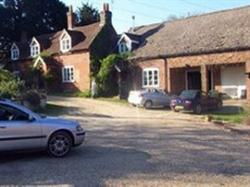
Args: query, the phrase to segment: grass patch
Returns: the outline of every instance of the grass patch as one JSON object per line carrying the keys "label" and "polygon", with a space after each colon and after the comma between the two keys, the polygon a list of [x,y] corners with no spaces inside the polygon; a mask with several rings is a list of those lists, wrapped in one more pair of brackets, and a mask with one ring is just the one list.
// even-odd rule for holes
{"label": "grass patch", "polygon": [[103,97],[99,98],[95,98],[98,100],[102,101],[106,101],[120,104],[124,104],[128,105],[128,104],[127,100],[123,99],[119,99],[118,97],[106,98]]}
{"label": "grass patch", "polygon": [[226,106],[221,109],[221,110],[208,113],[208,115],[212,116],[213,119],[217,121],[222,121],[229,122],[235,124],[243,124],[247,119],[250,115],[250,108],[246,107],[228,106]]}
{"label": "grass patch", "polygon": [[52,116],[56,116],[65,114],[67,111],[67,107],[62,106],[58,105],[50,104],[46,104],[48,105],[44,108],[42,108],[35,112],[42,114]]}
{"label": "grass patch", "polygon": [[69,97],[74,97],[85,98],[89,98],[91,97],[91,93],[90,91],[86,91],[82,92],[80,91],[76,91],[78,92],[71,92],[73,93],[69,92],[57,93],[50,94],[54,96]]}

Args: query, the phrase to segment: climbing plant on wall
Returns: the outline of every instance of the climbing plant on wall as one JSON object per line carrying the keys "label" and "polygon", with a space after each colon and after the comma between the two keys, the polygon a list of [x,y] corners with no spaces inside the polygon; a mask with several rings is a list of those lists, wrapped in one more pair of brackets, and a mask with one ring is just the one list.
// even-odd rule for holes
{"label": "climbing plant on wall", "polygon": [[118,94],[118,82],[117,71],[115,66],[119,66],[126,61],[128,56],[126,55],[112,54],[101,60],[101,66],[99,71],[96,77],[97,86],[98,90],[98,95],[101,96],[114,96]]}

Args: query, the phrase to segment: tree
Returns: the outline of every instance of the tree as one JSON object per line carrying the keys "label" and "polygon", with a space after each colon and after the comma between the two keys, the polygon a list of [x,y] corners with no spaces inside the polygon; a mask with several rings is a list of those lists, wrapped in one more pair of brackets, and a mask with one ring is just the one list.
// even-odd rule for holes
{"label": "tree", "polygon": [[23,83],[23,82],[17,79],[16,78],[14,75],[9,72],[5,70],[1,70],[0,68],[0,97],[7,98],[15,97],[19,95],[24,84]]}
{"label": "tree", "polygon": [[4,3],[0,3],[0,51],[1,55],[7,56],[9,49],[11,41],[19,41],[23,31],[27,32],[27,37],[30,37],[42,34],[54,32],[62,29],[66,27],[67,23],[66,15],[67,9],[64,3],[59,0],[5,0]]}
{"label": "tree", "polygon": [[100,20],[100,15],[97,9],[92,6],[91,4],[87,3],[82,3],[82,6],[78,8],[77,13],[76,11],[77,19],[77,24],[78,26],[82,26],[97,22]]}
{"label": "tree", "polygon": [[183,19],[187,18],[201,15],[201,13],[197,13],[193,12],[195,13],[187,13],[186,15],[176,16],[178,15],[173,15],[167,16],[169,17],[165,20],[169,22]]}
{"label": "tree", "polygon": [[128,54],[122,54],[124,55],[116,54],[112,54],[101,60],[101,67],[98,73],[95,78],[97,83],[98,95],[99,96],[114,96],[118,94],[119,85],[118,84],[117,79],[118,81],[117,71],[115,67],[116,66],[118,66],[122,64],[127,60],[128,56]]}
{"label": "tree", "polygon": [[67,8],[64,3],[63,3],[59,0],[37,0],[33,1],[29,0],[18,0],[17,10],[15,10],[16,15],[15,24],[15,30],[18,31],[19,37],[18,35],[19,38],[21,34],[20,31],[26,31],[29,37],[46,33],[49,33],[61,30],[66,27],[67,23],[66,15],[67,9]]}

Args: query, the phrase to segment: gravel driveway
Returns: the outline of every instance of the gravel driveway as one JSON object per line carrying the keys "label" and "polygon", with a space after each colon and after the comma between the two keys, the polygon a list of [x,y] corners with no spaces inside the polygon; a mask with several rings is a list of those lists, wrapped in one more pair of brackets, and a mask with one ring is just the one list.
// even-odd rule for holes
{"label": "gravel driveway", "polygon": [[66,107],[67,111],[63,117],[78,119],[88,132],[87,140],[84,146],[73,150],[70,155],[62,159],[49,158],[46,154],[42,153],[9,154],[0,156],[0,184],[3,186],[77,186],[81,187],[104,186],[129,186],[133,187],[144,186],[191,186],[233,186],[237,187],[242,186],[249,186],[250,182],[250,143],[248,139],[244,137],[218,128],[208,123],[203,122],[198,116],[183,114],[177,114],[167,110],[152,110],[148,111],[131,107],[126,105],[83,99],[52,97],[51,102],[58,105],[62,105]]}

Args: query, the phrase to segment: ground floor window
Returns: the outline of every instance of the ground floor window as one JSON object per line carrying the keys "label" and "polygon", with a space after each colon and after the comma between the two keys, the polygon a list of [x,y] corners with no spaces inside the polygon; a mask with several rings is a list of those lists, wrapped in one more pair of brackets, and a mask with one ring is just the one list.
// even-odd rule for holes
{"label": "ground floor window", "polygon": [[148,69],[144,69],[143,72],[142,80],[143,82],[143,87],[158,87],[159,85],[159,69],[157,68],[146,68]]}
{"label": "ground floor window", "polygon": [[72,66],[64,66],[62,69],[62,78],[63,82],[67,83],[72,82],[74,82],[74,67]]}

